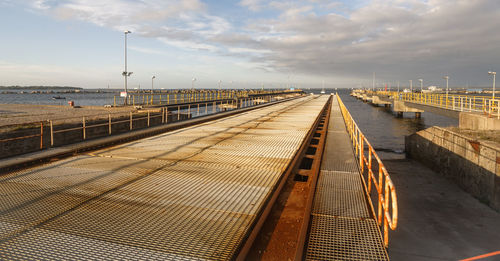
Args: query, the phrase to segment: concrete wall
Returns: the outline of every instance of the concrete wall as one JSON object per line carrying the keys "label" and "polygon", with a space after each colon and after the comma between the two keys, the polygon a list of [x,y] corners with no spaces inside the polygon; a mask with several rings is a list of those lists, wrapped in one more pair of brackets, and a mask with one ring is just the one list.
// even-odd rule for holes
{"label": "concrete wall", "polygon": [[464,129],[479,130],[500,130],[500,120],[495,117],[489,117],[485,115],[473,113],[462,112],[459,116],[459,127]]}
{"label": "concrete wall", "polygon": [[405,138],[405,144],[407,156],[417,160],[455,182],[463,189],[490,206],[495,210],[500,211],[500,150],[491,146],[477,142],[459,134],[437,127],[433,127],[420,131]]}

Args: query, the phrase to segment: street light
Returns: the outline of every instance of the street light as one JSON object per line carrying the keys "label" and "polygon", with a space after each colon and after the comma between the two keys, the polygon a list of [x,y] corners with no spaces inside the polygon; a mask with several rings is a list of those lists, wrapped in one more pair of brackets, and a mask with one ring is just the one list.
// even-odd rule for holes
{"label": "street light", "polygon": [[413,93],[412,84],[412,80],[409,80],[410,86],[410,92]]}
{"label": "street light", "polygon": [[493,89],[492,98],[494,101],[495,97],[495,84],[496,76],[496,72],[489,71],[488,74],[493,75]]}
{"label": "street light", "polygon": [[194,83],[196,80],[197,79],[193,77],[192,82],[192,89],[194,89]]}
{"label": "street light", "polygon": [[421,94],[423,91],[423,79],[417,79],[420,81],[421,89]]}
{"label": "street light", "polygon": [[127,35],[131,33],[132,32],[128,30],[124,32],[125,39],[124,37],[125,44],[125,49],[124,53],[125,59],[124,61],[125,65],[124,72],[121,74],[124,76],[125,86],[125,98],[124,102],[126,106],[127,104],[128,95],[127,92],[127,78],[133,73],[131,72],[127,72]]}
{"label": "street light", "polygon": [[221,87],[221,84],[222,80],[219,80],[218,83],[218,88],[220,91]]}
{"label": "street light", "polygon": [[154,93],[153,88],[154,86],[153,81],[156,77],[157,76],[152,76],[151,90],[151,93]]}

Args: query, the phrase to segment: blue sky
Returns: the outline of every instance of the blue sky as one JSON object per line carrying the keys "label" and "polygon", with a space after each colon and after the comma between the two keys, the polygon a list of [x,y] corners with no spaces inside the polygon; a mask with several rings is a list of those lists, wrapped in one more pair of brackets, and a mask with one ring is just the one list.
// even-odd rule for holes
{"label": "blue sky", "polygon": [[322,0],[285,1],[243,0],[238,1],[166,0],[97,0],[0,0],[0,29],[2,33],[0,44],[0,85],[66,85],[90,88],[123,87],[124,37],[123,30],[131,30],[128,40],[128,65],[133,74],[128,81],[131,87],[149,88],[152,74],[156,76],[155,85],[160,88],[190,88],[192,78],[197,77],[196,86],[200,88],[214,88],[221,79],[225,88],[235,87],[246,88],[263,86],[276,88],[292,84],[304,87],[319,87],[324,79],[328,87],[348,87],[371,86],[373,71],[377,76],[377,84],[407,85],[409,79],[424,78],[425,85],[444,85],[443,75],[450,75],[450,85],[492,85],[488,70],[500,70],[500,32],[500,1],[484,0],[421,0],[328,1]]}

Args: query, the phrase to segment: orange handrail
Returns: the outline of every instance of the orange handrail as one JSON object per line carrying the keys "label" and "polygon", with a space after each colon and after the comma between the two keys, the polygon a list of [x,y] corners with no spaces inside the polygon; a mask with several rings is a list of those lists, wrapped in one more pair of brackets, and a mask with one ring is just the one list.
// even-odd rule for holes
{"label": "orange handrail", "polygon": [[[388,235],[389,229],[394,230],[396,229],[398,220],[398,211],[396,189],[384,165],[377,154],[374,149],[361,131],[338,95],[337,96],[338,102],[349,133],[355,150],[355,154],[359,161],[359,165],[361,173],[367,173],[368,181],[363,178],[368,195],[371,193],[372,183],[375,188],[378,195],[377,222],[380,227],[383,227],[383,238],[385,247],[388,247],[388,243],[389,239]],[[376,171],[378,175],[377,177],[373,170],[374,166],[373,158],[376,162],[378,167]],[[370,199],[370,203],[373,204]],[[365,152],[365,147],[367,148]]]}

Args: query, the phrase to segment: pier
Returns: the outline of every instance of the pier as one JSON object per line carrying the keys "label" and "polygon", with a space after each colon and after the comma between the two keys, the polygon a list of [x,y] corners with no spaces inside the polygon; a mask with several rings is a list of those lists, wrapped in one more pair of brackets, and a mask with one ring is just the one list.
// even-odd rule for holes
{"label": "pier", "polygon": [[[244,110],[171,129],[166,129],[155,135],[116,145],[95,149],[87,148],[73,156],[66,154],[56,155],[61,159],[26,168],[21,166],[15,171],[5,171],[0,177],[0,257],[7,259],[68,259],[91,258],[101,259],[214,260],[245,259],[285,182],[292,180],[307,187],[313,197],[306,197],[308,204],[303,213],[304,218],[297,235],[296,259],[367,259],[388,260],[389,232],[397,227],[397,207],[396,190],[384,166],[338,97],[322,95],[280,101],[268,105]],[[33,153],[27,161],[39,162],[36,157],[46,157],[49,150]],[[306,156],[312,147],[317,149],[317,157]],[[324,150],[317,146],[319,136],[323,136]],[[307,173],[302,170],[308,161],[313,166]],[[0,165],[12,164],[8,159],[0,160]]]}
{"label": "pier", "polygon": [[413,112],[418,119],[423,111],[437,114],[448,117],[459,119],[459,126],[462,128],[480,130],[500,130],[500,100],[482,96],[453,95],[430,93],[410,93],[387,91],[354,90],[350,95],[367,102],[369,102],[377,106],[382,105],[386,107],[392,106],[392,110],[400,117],[406,112]]}

